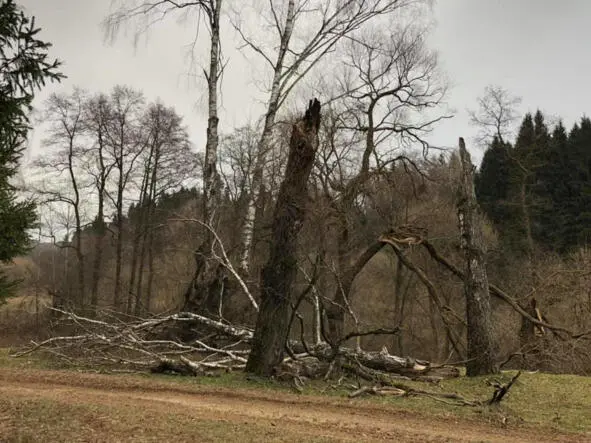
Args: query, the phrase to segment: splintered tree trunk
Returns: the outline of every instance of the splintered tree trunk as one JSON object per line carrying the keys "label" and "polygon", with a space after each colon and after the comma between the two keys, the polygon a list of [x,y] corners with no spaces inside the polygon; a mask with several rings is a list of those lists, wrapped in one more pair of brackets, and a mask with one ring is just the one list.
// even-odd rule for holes
{"label": "splintered tree trunk", "polygon": [[486,259],[484,248],[481,222],[479,217],[474,188],[473,167],[470,156],[465,147],[464,139],[459,138],[459,149],[461,164],[461,174],[458,193],[458,216],[461,239],[461,246],[464,252],[466,267],[464,282],[468,325],[467,334],[467,376],[473,376],[489,374],[499,372],[495,362],[495,347],[491,314],[489,287],[486,269]]}
{"label": "splintered tree trunk", "polygon": [[252,344],[252,348],[246,367],[246,371],[268,377],[282,360],[289,329],[290,308],[292,292],[292,285],[297,273],[297,260],[296,255],[297,237],[304,221],[307,201],[307,182],[313,165],[318,143],[317,137],[320,121],[320,103],[316,100],[312,100],[303,118],[293,126],[290,144],[290,150],[283,183],[280,188],[274,212],[272,228],[272,241],[269,259],[261,274],[261,303]]}

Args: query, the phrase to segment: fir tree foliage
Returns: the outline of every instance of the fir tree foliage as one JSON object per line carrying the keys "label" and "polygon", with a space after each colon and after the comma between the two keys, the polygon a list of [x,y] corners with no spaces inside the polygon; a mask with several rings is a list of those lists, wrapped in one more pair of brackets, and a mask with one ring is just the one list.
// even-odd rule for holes
{"label": "fir tree foliage", "polygon": [[[19,161],[25,148],[29,124],[28,114],[30,113],[35,92],[46,84],[46,80],[59,81],[63,76],[58,70],[61,62],[47,58],[51,44],[38,39],[40,29],[36,27],[34,18],[27,17],[13,0],[3,0],[0,4],[0,262],[5,262],[26,251],[29,241],[27,230],[34,226],[36,216],[33,202],[19,199],[11,181],[17,172]],[[12,288],[6,277],[0,276],[0,301]]]}
{"label": "fir tree foliage", "polygon": [[524,116],[514,144],[502,143],[495,136],[485,153],[476,180],[476,190],[480,206],[499,232],[503,247],[508,254],[520,254],[526,251],[526,232],[529,227],[536,249],[565,253],[575,248],[591,244],[591,120],[586,117],[575,123],[569,133],[561,121],[550,131],[542,112],[538,110],[534,115],[529,113]]}

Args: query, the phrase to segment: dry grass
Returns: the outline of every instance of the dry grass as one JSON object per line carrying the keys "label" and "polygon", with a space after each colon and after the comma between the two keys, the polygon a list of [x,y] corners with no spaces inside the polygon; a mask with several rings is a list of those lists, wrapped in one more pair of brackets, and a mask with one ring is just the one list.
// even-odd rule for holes
{"label": "dry grass", "polygon": [[[3,350],[0,354],[0,385],[9,385],[12,379],[17,380],[16,389],[22,384],[37,383],[30,394],[0,396],[0,424],[0,435],[16,435],[11,441],[150,441],[173,438],[178,441],[233,441],[238,434],[241,441],[300,441],[309,426],[295,421],[289,431],[278,431],[272,418],[226,419],[222,416],[197,415],[188,409],[153,401],[155,396],[167,396],[172,399],[209,394],[222,398],[224,404],[245,398],[259,399],[253,410],[270,407],[274,412],[278,399],[295,405],[286,408],[308,410],[311,404],[321,404],[329,414],[334,410],[367,410],[368,417],[374,416],[373,411],[412,418],[429,426],[449,420],[473,430],[484,426],[493,430],[522,433],[534,436],[539,433],[541,441],[591,441],[591,377],[524,373],[499,408],[455,407],[426,398],[373,397],[351,400],[343,398],[349,391],[341,387],[328,388],[324,383],[309,383],[302,394],[295,395],[292,385],[277,382],[248,380],[243,373],[222,374],[218,377],[197,378],[144,375],[118,375],[98,376],[82,370],[57,371],[46,369],[57,367],[55,362],[38,356],[14,360]],[[446,380],[438,386],[417,385],[424,389],[458,393],[470,399],[487,399],[493,391],[484,378]],[[31,396],[46,384],[49,393],[64,388],[67,396]],[[144,409],[131,394],[137,391],[151,393]],[[83,434],[85,439],[77,440],[70,427]],[[118,392],[116,402],[102,398]],[[317,430],[304,439],[310,442],[313,435],[324,435]],[[501,380],[510,377],[512,372],[501,374]],[[317,441],[332,441],[326,435]],[[237,404],[238,416],[244,408]],[[376,441],[386,435],[376,434]],[[341,436],[335,434],[333,439],[342,440]],[[77,389],[81,390],[77,401]]]}

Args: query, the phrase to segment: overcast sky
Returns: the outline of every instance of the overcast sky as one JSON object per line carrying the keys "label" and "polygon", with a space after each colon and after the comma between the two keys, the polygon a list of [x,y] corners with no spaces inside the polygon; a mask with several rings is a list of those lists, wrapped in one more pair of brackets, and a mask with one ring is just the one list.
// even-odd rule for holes
{"label": "overcast sky", "polygon": [[[523,99],[522,111],[541,109],[550,115],[562,117],[568,127],[591,107],[591,59],[589,45],[591,38],[591,0],[438,0],[433,11],[436,24],[431,37],[431,44],[439,53],[441,65],[451,84],[447,102],[457,112],[455,117],[440,124],[428,140],[438,146],[454,146],[460,135],[470,140],[476,131],[469,125],[466,109],[474,107],[477,98],[488,84],[500,85]],[[51,92],[68,91],[75,85],[94,91],[108,92],[115,84],[126,84],[142,90],[148,99],[160,99],[183,115],[197,149],[202,149],[206,123],[204,93],[187,74],[187,45],[192,39],[194,29],[173,19],[160,23],[150,33],[149,39],[134,47],[131,35],[122,35],[111,45],[105,43],[100,21],[108,14],[111,2],[107,0],[19,0],[29,15],[36,16],[38,26],[42,27],[41,39],[53,42],[52,55],[64,61],[63,71],[69,77],[61,85],[47,87],[38,97],[36,103],[40,104]],[[262,103],[253,96],[252,70],[246,69],[247,61],[238,53],[229,52],[229,62],[223,85],[223,107],[221,111],[221,128],[224,132],[259,117]],[[33,133],[32,146],[37,152],[41,130]],[[480,150],[472,144],[471,149],[477,162],[481,156]]]}

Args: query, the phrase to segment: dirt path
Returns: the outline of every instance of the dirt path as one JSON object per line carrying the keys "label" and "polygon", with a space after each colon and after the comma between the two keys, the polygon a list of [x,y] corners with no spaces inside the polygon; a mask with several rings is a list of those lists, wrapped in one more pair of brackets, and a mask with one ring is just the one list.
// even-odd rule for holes
{"label": "dirt path", "polygon": [[575,438],[526,429],[506,429],[497,426],[447,419],[425,418],[367,402],[332,398],[301,396],[259,390],[214,388],[163,382],[131,377],[49,371],[0,369],[0,412],[0,441],[156,441],[174,435],[174,441],[364,441],[453,442],[477,441],[504,442],[582,441],[580,436]]}

